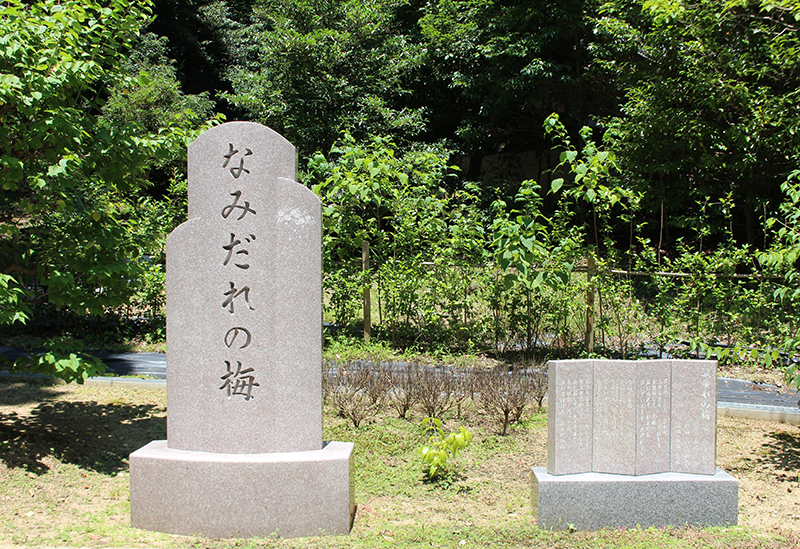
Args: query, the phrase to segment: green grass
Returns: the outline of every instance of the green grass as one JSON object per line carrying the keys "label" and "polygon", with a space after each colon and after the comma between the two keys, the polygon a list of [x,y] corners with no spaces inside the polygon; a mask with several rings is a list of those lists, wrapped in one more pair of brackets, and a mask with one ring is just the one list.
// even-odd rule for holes
{"label": "green grass", "polygon": [[412,347],[400,351],[392,349],[389,342],[374,340],[367,343],[362,339],[344,336],[330,338],[326,338],[323,348],[323,359],[334,361],[339,363],[363,359],[367,357],[371,360],[390,362],[404,362],[428,365],[442,365],[460,367],[486,366],[498,362],[478,353],[471,354],[461,352],[457,354],[451,354],[443,352],[432,353],[424,353]]}
{"label": "green grass", "polygon": [[506,436],[496,436],[494,425],[469,406],[461,419],[447,418],[445,431],[466,425],[475,436],[472,444],[452,462],[453,474],[444,482],[426,483],[417,451],[425,439],[419,412],[406,421],[388,413],[364,422],[359,429],[325,409],[324,439],[355,442],[354,481],[358,509],[351,535],[297,539],[213,540],[142,531],[129,527],[128,454],[153,439],[165,438],[165,390],[67,386],[48,387],[18,383],[0,382],[0,511],[0,546],[93,547],[170,547],[379,548],[482,547],[491,548],[679,548],[773,548],[800,547],[797,536],[791,531],[763,531],[741,527],[609,530],[573,533],[538,529],[530,504],[530,467],[544,463],[547,421],[545,413],[531,413]]}

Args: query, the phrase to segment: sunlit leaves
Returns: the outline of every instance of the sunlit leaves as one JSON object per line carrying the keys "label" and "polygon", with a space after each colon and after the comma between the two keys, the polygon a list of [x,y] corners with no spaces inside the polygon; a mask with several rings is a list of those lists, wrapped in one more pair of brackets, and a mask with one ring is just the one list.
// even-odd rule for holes
{"label": "sunlit leaves", "polygon": [[24,303],[25,297],[25,293],[23,289],[18,286],[16,280],[9,275],[0,273],[0,324],[10,324],[16,322],[25,323],[30,314],[30,308]]}
{"label": "sunlit leaves", "polygon": [[629,189],[618,184],[611,184],[614,180],[610,177],[620,172],[613,150],[600,150],[592,137],[592,130],[588,127],[582,128],[580,134],[584,144],[582,150],[577,150],[572,144],[566,129],[556,114],[551,114],[544,123],[545,132],[556,139],[556,148],[562,149],[559,156],[560,162],[559,167],[569,169],[569,181],[562,177],[554,178],[551,182],[550,193],[557,193],[567,184],[565,192],[570,196],[587,202],[604,210],[619,204],[627,207],[637,202],[637,195]]}
{"label": "sunlit leaves", "polygon": [[449,471],[448,461],[456,458],[459,452],[464,450],[471,442],[473,437],[471,432],[461,425],[457,431],[446,434],[442,427],[441,419],[429,417],[422,421],[422,428],[434,432],[429,436],[428,443],[419,449],[418,453],[425,464],[426,472],[429,480],[434,481],[441,477],[446,476]]}
{"label": "sunlit leaves", "polygon": [[[797,264],[800,259],[800,181],[800,170],[794,170],[781,187],[785,197],[780,206],[780,215],[770,218],[767,222],[774,232],[775,240],[770,248],[759,254],[759,261],[765,266],[783,274],[785,283],[774,290],[774,297],[788,306],[797,307],[800,302],[800,271]],[[795,331],[784,338],[783,347],[786,352],[793,356],[800,352],[800,338]],[[790,362],[785,374],[787,383],[800,388],[800,370],[797,363]]]}
{"label": "sunlit leaves", "polygon": [[530,292],[539,290],[543,283],[557,286],[565,279],[562,275],[572,270],[572,264],[561,262],[564,247],[568,247],[570,242],[566,240],[559,243],[552,242],[551,228],[540,211],[541,199],[538,195],[539,186],[533,181],[524,181],[515,200],[516,207],[509,212],[505,203],[499,201],[494,204],[493,243],[497,261],[504,273],[503,278],[506,290],[518,284]]}

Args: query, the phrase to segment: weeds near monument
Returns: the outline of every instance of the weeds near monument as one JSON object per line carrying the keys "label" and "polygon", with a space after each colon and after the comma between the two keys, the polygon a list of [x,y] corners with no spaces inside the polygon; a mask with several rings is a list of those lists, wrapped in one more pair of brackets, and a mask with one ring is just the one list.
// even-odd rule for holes
{"label": "weeds near monument", "polygon": [[446,435],[442,427],[442,423],[438,418],[428,417],[422,421],[422,428],[432,430],[433,434],[428,438],[428,443],[418,451],[425,465],[427,477],[432,483],[446,476],[449,472],[447,463],[449,459],[454,459],[460,451],[467,447],[472,442],[472,433],[463,426],[460,426],[459,431]]}

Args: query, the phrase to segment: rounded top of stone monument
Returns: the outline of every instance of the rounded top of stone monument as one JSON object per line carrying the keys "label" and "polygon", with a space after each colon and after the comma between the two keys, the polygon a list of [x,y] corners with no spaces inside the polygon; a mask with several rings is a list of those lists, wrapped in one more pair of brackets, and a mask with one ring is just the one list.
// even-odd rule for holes
{"label": "rounded top of stone monument", "polygon": [[235,171],[240,164],[252,173],[251,164],[257,163],[262,175],[267,175],[295,180],[296,176],[296,149],[291,143],[276,131],[264,125],[247,121],[233,121],[218,125],[204,132],[189,145],[189,166],[191,170],[195,158],[202,162],[199,158],[220,159]]}
{"label": "rounded top of stone monument", "polygon": [[220,193],[226,198],[234,197],[237,202],[229,207],[250,209],[248,205],[251,189],[267,186],[276,179],[296,180],[296,148],[277,132],[263,125],[251,122],[229,122],[214,127],[201,134],[188,148],[188,179],[189,219],[211,215],[221,206],[215,203]]}

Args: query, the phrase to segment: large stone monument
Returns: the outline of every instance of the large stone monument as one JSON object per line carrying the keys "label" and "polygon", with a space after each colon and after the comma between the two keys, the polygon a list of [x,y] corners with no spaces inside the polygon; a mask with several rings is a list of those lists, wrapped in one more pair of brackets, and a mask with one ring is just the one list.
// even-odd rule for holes
{"label": "large stone monument", "polygon": [[656,360],[640,361],[578,360],[574,361],[550,361],[548,368],[548,468],[534,467],[532,501],[540,526],[551,528],[599,529],[605,527],[620,527],[682,525],[735,525],[738,521],[738,481],[716,467],[716,361]]}
{"label": "large stone monument", "polygon": [[321,359],[321,203],[313,193],[295,181],[296,155],[294,147],[272,129],[253,123],[232,121],[205,132],[190,145],[188,155],[188,220],[173,231],[167,242],[167,440],[152,442],[130,455],[131,526],[170,533],[214,537],[295,537],[349,532],[354,509],[351,469],[352,443],[322,441]]}

